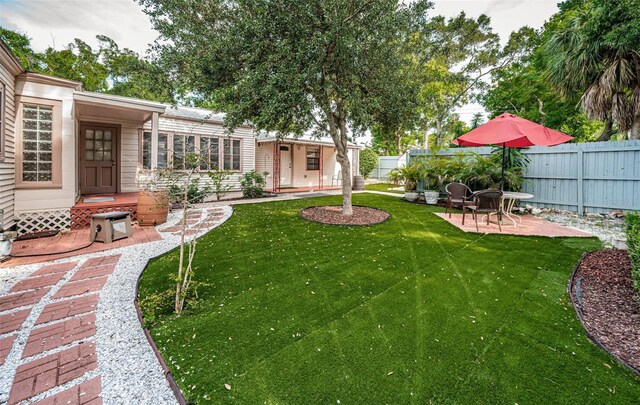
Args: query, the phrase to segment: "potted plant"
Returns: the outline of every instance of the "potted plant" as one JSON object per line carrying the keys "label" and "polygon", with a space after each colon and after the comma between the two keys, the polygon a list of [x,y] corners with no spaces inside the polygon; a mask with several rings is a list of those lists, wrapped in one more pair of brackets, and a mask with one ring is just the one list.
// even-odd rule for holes
{"label": "potted plant", "polygon": [[423,194],[425,199],[425,203],[431,205],[437,204],[440,194],[439,186],[441,182],[440,176],[442,172],[441,166],[445,164],[444,160],[433,157],[422,162],[422,170],[424,186]]}
{"label": "potted plant", "polygon": [[404,196],[407,201],[415,202],[419,197],[419,193],[417,190],[417,184],[424,178],[423,173],[423,168],[421,162],[414,161],[401,168],[395,169],[394,172],[393,177],[401,179],[404,184],[405,192]]}

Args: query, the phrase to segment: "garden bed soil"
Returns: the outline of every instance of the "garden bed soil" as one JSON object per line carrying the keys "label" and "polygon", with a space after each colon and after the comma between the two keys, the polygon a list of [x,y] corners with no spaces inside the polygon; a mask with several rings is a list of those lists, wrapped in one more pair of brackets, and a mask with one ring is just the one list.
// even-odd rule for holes
{"label": "garden bed soil", "polygon": [[631,275],[631,266],[627,252],[623,250],[609,249],[588,253],[578,266],[572,280],[571,295],[575,297],[574,304],[589,335],[600,345],[611,354],[634,371],[640,375],[640,296],[633,286]]}
{"label": "garden bed soil", "polygon": [[303,209],[300,213],[301,217],[308,220],[325,224],[336,225],[371,225],[380,223],[386,221],[391,215],[387,212],[379,209],[363,206],[353,206],[353,214],[349,216],[342,215],[342,206],[314,206]]}

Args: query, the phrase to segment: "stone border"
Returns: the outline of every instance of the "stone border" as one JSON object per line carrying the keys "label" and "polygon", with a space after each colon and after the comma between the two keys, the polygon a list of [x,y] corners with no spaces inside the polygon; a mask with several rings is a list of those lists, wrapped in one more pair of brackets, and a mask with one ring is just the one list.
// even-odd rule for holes
{"label": "stone border", "polygon": [[302,216],[302,212],[307,209],[314,208],[321,208],[331,206],[341,206],[339,205],[323,205],[309,206],[304,208],[299,211],[299,217],[304,220],[307,221],[329,226],[348,227],[362,227],[378,225],[384,223],[389,220],[393,215],[387,211],[383,210],[379,208],[361,205],[353,205],[352,203],[352,207],[360,207],[372,209],[386,213],[389,216],[383,220],[379,222],[372,223],[366,224],[335,224],[318,221],[312,219],[306,218]]}
{"label": "stone border", "polygon": [[[164,375],[179,404],[182,405],[188,405],[188,401],[187,401],[170,371],[154,341],[151,336],[150,332],[144,325],[144,321],[141,310],[139,306],[139,282],[151,259],[148,259],[143,271],[138,275],[135,286],[135,295],[134,304],[139,322],[150,346],[154,353],[162,369]],[[167,254],[165,253],[154,257],[155,258]]]}
{"label": "stone border", "polygon": [[638,376],[640,376],[640,369],[636,368],[609,351],[600,340],[587,329],[582,312],[581,305],[574,291],[575,289],[577,273],[584,259],[589,255],[595,251],[583,253],[576,265],[574,267],[570,276],[567,289],[568,294],[577,316],[587,336],[595,345],[599,347],[619,363],[627,368]]}

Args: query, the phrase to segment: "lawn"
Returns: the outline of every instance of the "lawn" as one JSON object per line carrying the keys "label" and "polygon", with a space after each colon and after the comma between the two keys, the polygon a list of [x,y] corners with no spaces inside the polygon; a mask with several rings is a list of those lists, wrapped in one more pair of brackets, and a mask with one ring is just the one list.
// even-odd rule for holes
{"label": "lawn", "polygon": [[372,183],[374,184],[369,184],[365,185],[365,190],[388,192],[399,194],[404,194],[404,191],[400,190],[392,190],[392,188],[396,188],[400,186],[390,183]]}
{"label": "lawn", "polygon": [[[412,204],[393,197],[368,194],[354,195],[354,203],[382,208],[393,214],[386,223],[370,227],[334,227],[305,221],[297,214],[302,207],[340,201],[339,197],[331,197],[237,206],[231,220],[202,238],[196,258],[199,304],[178,319],[170,314],[170,303],[144,313],[153,337],[188,400],[195,402],[282,403],[335,403],[348,404],[379,403],[637,403],[640,393],[640,381],[587,339],[566,294],[569,273],[583,252],[601,247],[598,240],[465,234],[432,214],[438,208]],[[151,262],[140,281],[140,296],[147,299],[172,288],[170,277],[178,261],[175,252]]]}

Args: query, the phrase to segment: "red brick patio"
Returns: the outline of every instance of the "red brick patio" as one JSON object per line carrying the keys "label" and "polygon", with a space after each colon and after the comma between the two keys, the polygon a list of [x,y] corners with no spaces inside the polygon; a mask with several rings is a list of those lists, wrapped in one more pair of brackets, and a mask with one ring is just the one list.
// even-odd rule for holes
{"label": "red brick patio", "polygon": [[503,234],[529,236],[568,237],[592,237],[593,235],[587,232],[543,220],[530,215],[525,215],[520,217],[522,222],[517,221],[517,226],[514,227],[511,221],[502,221],[502,231],[499,230],[498,226],[495,222],[491,222],[488,226],[486,222],[481,222],[482,214],[479,218],[478,226],[479,231],[476,230],[476,226],[471,214],[467,214],[465,220],[465,224],[462,226],[462,214],[452,214],[450,219],[449,214],[441,213],[436,213],[436,215],[465,232],[492,234]]}
{"label": "red brick patio", "polygon": [[[154,227],[141,227],[137,225],[132,225],[133,236],[129,238],[119,240],[109,244],[97,242],[86,248],[68,253],[31,257],[17,257],[0,264],[0,267],[12,267],[26,264],[39,263],[90,253],[99,252],[127,246],[161,240],[162,238],[158,232]],[[60,233],[52,237],[13,242],[11,254],[23,256],[21,255],[37,254],[49,252],[58,252],[70,250],[84,246],[90,242],[91,238],[89,228]],[[50,272],[55,272],[55,269]]]}

